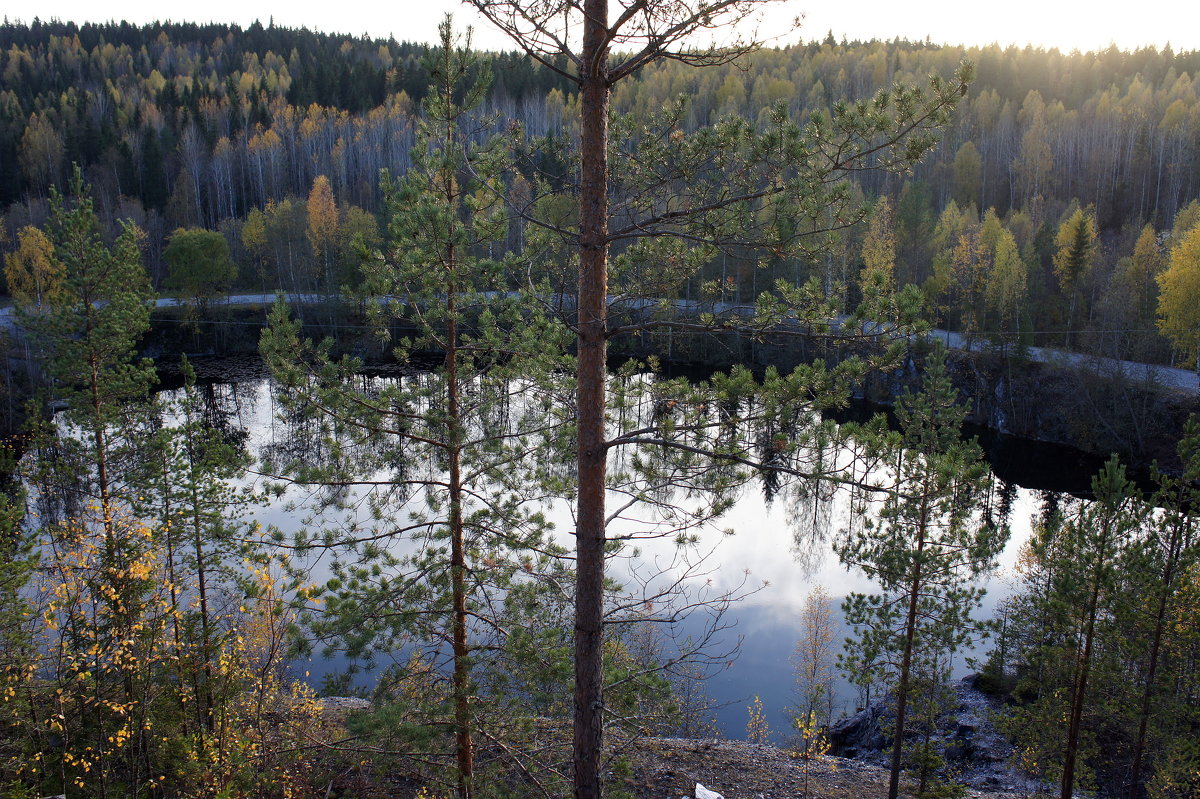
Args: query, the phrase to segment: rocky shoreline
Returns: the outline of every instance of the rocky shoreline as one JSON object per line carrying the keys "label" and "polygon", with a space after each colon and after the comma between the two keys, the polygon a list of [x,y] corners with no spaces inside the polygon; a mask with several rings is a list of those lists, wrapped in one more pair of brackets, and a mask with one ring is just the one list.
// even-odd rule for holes
{"label": "rocky shoreline", "polygon": [[[995,727],[994,717],[1001,703],[976,689],[976,675],[970,675],[954,685],[955,703],[951,711],[940,719],[937,736],[943,745],[948,765],[955,779],[973,789],[1013,793],[1027,797],[1050,787],[1037,778],[1022,771],[1014,765],[1015,746]],[[831,754],[883,767],[889,763],[891,739],[882,733],[887,711],[878,705],[874,705],[836,723],[830,729]]]}
{"label": "rocky shoreline", "polygon": [[[612,754],[629,765],[606,775],[608,789],[636,799],[693,799],[718,794],[724,799],[878,799],[888,792],[888,739],[879,730],[885,713],[874,706],[831,727],[832,753],[806,763],[784,748],[735,740],[656,737],[632,739]],[[992,718],[1000,703],[977,690],[971,677],[955,685],[956,705],[939,726],[954,778],[966,786],[965,799],[1028,799],[1049,787],[1013,767],[1014,746],[995,728]],[[414,797],[422,782],[417,776],[392,773],[366,780],[373,789],[357,792],[361,796]],[[368,709],[371,703],[351,696],[318,699],[322,712],[335,721]]]}

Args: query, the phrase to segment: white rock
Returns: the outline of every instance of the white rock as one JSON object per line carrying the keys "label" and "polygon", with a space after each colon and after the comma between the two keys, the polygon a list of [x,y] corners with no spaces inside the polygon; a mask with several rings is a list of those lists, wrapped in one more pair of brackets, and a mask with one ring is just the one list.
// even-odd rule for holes
{"label": "white rock", "polygon": [[338,715],[356,711],[370,710],[371,704],[368,700],[358,697],[322,697],[317,700],[319,707],[324,714]]}
{"label": "white rock", "polygon": [[696,783],[695,790],[695,799],[725,799],[722,795],[706,788],[701,783]]}

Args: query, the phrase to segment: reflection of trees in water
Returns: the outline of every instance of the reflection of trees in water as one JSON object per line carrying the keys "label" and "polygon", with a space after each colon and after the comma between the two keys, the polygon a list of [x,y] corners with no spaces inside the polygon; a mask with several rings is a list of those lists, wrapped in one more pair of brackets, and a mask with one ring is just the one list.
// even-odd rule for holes
{"label": "reflection of trees in water", "polygon": [[[346,384],[365,404],[373,404],[369,428],[348,418],[331,418],[326,412],[328,395],[308,396],[308,391],[270,382],[273,413],[271,433],[258,452],[266,473],[287,478],[290,484],[322,490],[311,499],[324,509],[345,509],[345,502],[355,498],[375,514],[386,511],[391,515],[411,504],[407,512],[414,512],[428,502],[440,503],[435,495],[449,465],[444,447],[426,445],[444,437],[441,393],[445,378],[434,372],[413,370],[399,373],[347,375]],[[479,379],[462,383],[462,406],[470,411],[464,418],[465,460],[474,457],[479,470],[471,475],[489,490],[529,491],[535,483],[521,484],[521,455],[536,455],[539,471],[562,478],[569,476],[569,454],[560,446],[533,447],[534,440],[548,436],[562,423],[561,414],[552,412],[556,400],[520,380]],[[504,455],[505,442],[514,442],[515,449]],[[549,497],[529,497],[537,503]]]}
{"label": "reflection of trees in water", "polygon": [[[775,452],[771,443],[786,440],[806,423],[798,420],[790,427],[742,422],[738,436],[753,441],[764,465],[780,467],[746,472],[746,486],[757,486],[769,505],[781,503],[793,536],[793,554],[806,571],[819,568],[831,531],[840,526],[861,523],[862,513],[852,511],[861,505],[867,492],[861,486],[833,482],[819,477],[798,478],[788,473],[790,466],[799,461],[815,464],[814,472],[832,475],[852,462],[868,463],[867,456],[852,437],[831,433],[823,437],[808,435],[813,444],[792,454]],[[288,407],[277,399],[284,389],[268,380],[274,417],[264,420],[256,405],[263,381],[212,385],[210,391],[216,424],[228,427],[231,435],[248,435],[250,426],[265,423],[271,428],[257,454],[267,463],[307,460],[319,466],[332,466],[338,462],[378,460],[374,450],[357,449],[349,436],[333,449],[311,417],[311,409]],[[507,386],[489,384],[477,387],[476,404],[488,412],[474,420],[473,435],[480,438],[500,436],[514,425],[517,414],[541,424],[551,417],[546,398],[530,399],[515,382]],[[700,473],[681,469],[660,475],[651,486],[643,489],[643,496],[665,507],[679,503]],[[995,524],[1008,523],[1019,489],[1016,484],[997,477],[985,511]],[[543,469],[562,481],[569,481],[574,469],[573,454],[556,448],[539,455],[543,460]],[[379,465],[380,480],[422,468],[428,477],[437,464],[427,459],[420,461],[397,460]],[[374,396],[389,380],[420,379],[421,371],[398,377],[393,373],[355,376],[357,388]],[[642,402],[635,415],[625,406],[618,423],[631,425],[652,422],[655,413],[662,415],[665,403]],[[652,445],[640,448],[626,447],[612,451],[616,468],[653,455],[657,449]],[[1038,492],[1045,502],[1057,502],[1057,492]],[[644,525],[662,522],[647,514],[635,520]],[[630,494],[628,490],[616,485],[613,490]],[[411,495],[393,495],[403,501]],[[863,476],[863,466],[854,473]]]}
{"label": "reflection of trees in water", "polygon": [[[419,664],[431,674],[447,674],[451,652],[445,590],[446,502],[443,493],[448,465],[443,451],[421,441],[436,440],[444,375],[416,371],[399,376],[343,375],[359,400],[379,408],[372,425],[405,434],[380,437],[319,410],[329,405],[321,387],[292,392],[272,385],[276,416],[273,433],[260,449],[266,472],[290,476],[287,497],[303,497],[310,527],[294,543],[332,563],[326,616],[308,621],[312,640],[336,648],[359,666],[401,660],[386,672],[378,688],[390,697],[411,687],[410,652],[420,651]],[[479,691],[494,707],[477,709],[488,715],[516,702],[550,716],[570,692],[571,559],[550,537],[546,509],[554,502],[561,508],[573,492],[574,454],[558,437],[568,420],[569,393],[517,377],[480,376],[461,385],[466,466],[472,481],[463,505],[470,573],[472,670]],[[741,471],[735,464],[700,464],[672,458],[672,451],[648,445],[614,451],[615,470],[611,559],[616,560],[605,595],[611,723],[634,731],[658,727],[672,686],[723,670],[739,648],[727,612],[736,600],[754,591],[748,577],[732,587],[717,587],[712,547],[698,545],[699,535],[736,496],[728,491],[712,509],[702,502],[707,486]],[[626,406],[620,424],[638,426],[653,422],[654,400],[644,394]]]}
{"label": "reflection of trees in water", "polygon": [[837,487],[828,485],[805,485],[806,481],[798,481],[792,489],[785,493],[787,515],[791,528],[793,542],[790,553],[804,576],[809,577],[817,572],[824,563],[830,551],[830,532],[833,522],[834,501],[839,492]]}
{"label": "reflection of trees in water", "polygon": [[[29,504],[40,524],[55,523],[71,518],[81,518],[96,503],[100,493],[89,432],[69,421],[66,414],[57,411],[53,416],[38,422],[31,440],[34,445],[24,456],[18,470],[30,490]],[[152,403],[136,401],[124,404],[107,433],[105,458],[108,478],[115,503],[124,506],[130,496],[136,496],[139,476],[145,471],[147,461],[154,456],[148,444],[153,434],[161,425],[160,410]]]}
{"label": "reflection of trees in water", "polygon": [[984,523],[997,527],[1009,527],[1015,502],[1018,495],[1018,489],[1015,484],[1001,478],[993,476],[990,487],[989,496],[994,498],[985,509]]}
{"label": "reflection of trees in water", "polygon": [[250,436],[249,425],[254,417],[259,385],[257,381],[225,383],[209,382],[196,386],[197,396],[200,401],[201,419],[207,429],[218,432],[223,442],[231,446],[246,448]]}
{"label": "reflection of trees in water", "polygon": [[[93,472],[87,466],[89,458],[84,431],[68,422],[64,414],[56,413],[43,423],[51,434],[35,436],[32,440],[35,446],[25,453],[22,464],[17,472],[30,490],[29,504],[42,524],[80,517],[96,495]],[[156,393],[147,401],[128,402],[122,406],[118,422],[109,433],[107,465],[113,483],[123,496],[138,494],[137,484],[153,471],[159,459],[151,443],[158,432],[178,422],[176,404],[181,398],[180,388]],[[209,382],[196,386],[199,414],[198,424],[207,432],[216,434],[222,443],[240,452],[249,451],[252,427],[260,421],[255,408],[261,381]]]}
{"label": "reflection of trees in water", "polygon": [[[624,501],[611,503],[615,536],[627,546],[615,552],[612,573],[623,585],[609,594],[608,607],[615,631],[650,622],[661,636],[659,667],[666,665],[668,674],[692,675],[723,667],[738,638],[722,628],[726,620],[706,579],[718,569],[709,545],[715,538],[703,530],[719,531],[722,517],[706,515],[695,499],[710,485],[728,488],[711,510],[727,510],[747,491],[760,490],[781,510],[793,536],[792,554],[806,574],[817,570],[826,558],[830,539],[840,528],[861,523],[869,492],[853,484],[840,487],[825,479],[797,479],[786,470],[802,462],[820,474],[867,476],[873,454],[831,425],[818,435],[802,417],[785,424],[748,402],[728,402],[688,416],[694,425],[708,425],[725,443],[748,442],[775,470],[757,470],[738,464],[698,464],[674,456],[669,448],[647,443],[613,451],[613,492]],[[378,545],[394,549],[390,576],[361,576],[368,560],[343,559],[345,573],[370,582],[377,590],[406,590],[436,577],[437,562],[413,560],[408,553],[439,544],[437,523],[428,504],[428,491],[392,481],[436,480],[444,471],[444,459],[407,447],[381,448],[350,428],[333,428],[314,419],[312,406],[283,402],[279,385],[269,384],[270,402],[254,398],[262,383],[214,386],[210,393],[213,417],[232,427],[265,422],[264,409],[276,410],[269,435],[259,436],[263,461],[303,463],[315,475],[349,467],[383,485],[292,486],[285,495],[309,514],[318,507],[326,511],[321,532],[335,540],[376,537]],[[562,398],[526,390],[519,379],[479,381],[465,386],[465,402],[481,411],[470,419],[469,437],[482,443],[519,430],[536,431],[561,420]],[[563,590],[560,575],[539,568],[525,574],[528,612],[506,611],[514,588],[474,584],[482,606],[513,628],[523,625],[551,636],[553,597]],[[643,382],[617,410],[613,425],[631,429],[667,424],[685,398],[666,382],[644,375],[626,380]],[[346,378],[365,396],[379,401],[401,385],[412,402],[392,401],[388,408],[426,413],[436,412],[436,375],[414,371],[400,375],[360,374]],[[561,447],[538,454],[540,474],[557,479],[562,497],[569,495],[574,454]],[[522,469],[498,467],[480,474],[489,491],[527,492]],[[1001,520],[1011,515],[1012,485],[996,485],[993,512]],[[479,646],[501,648],[494,626],[476,621],[471,637]],[[709,614],[711,634],[705,637],[683,621],[687,611]],[[382,595],[368,612],[380,618],[400,613]],[[808,435],[807,446],[777,447],[773,442]],[[428,655],[435,668],[447,652],[435,640]],[[390,659],[394,651],[381,643],[370,655]],[[725,609],[744,586],[722,598]],[[489,555],[481,552],[476,562],[483,571]],[[412,644],[416,637],[411,632],[396,645]],[[706,598],[693,593],[698,586],[709,589]],[[507,659],[495,659],[492,666],[498,670]]]}

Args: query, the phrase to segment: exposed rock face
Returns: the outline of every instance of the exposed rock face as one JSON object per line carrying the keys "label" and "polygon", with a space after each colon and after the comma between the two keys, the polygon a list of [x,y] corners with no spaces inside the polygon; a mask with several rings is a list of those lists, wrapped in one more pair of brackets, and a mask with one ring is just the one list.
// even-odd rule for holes
{"label": "exposed rock face", "polygon": [[[955,686],[956,705],[938,724],[944,754],[954,779],[974,788],[995,791],[1015,791],[1030,795],[1043,787],[1040,782],[1012,765],[1014,746],[995,728],[993,717],[1000,705],[975,688],[975,674],[964,679]],[[879,704],[872,706],[831,726],[829,732],[832,754],[882,765],[887,764],[892,738],[884,732],[893,723],[888,710]]]}
{"label": "exposed rock face", "polygon": [[975,675],[970,675],[956,686],[957,706],[953,714],[953,734],[945,750],[946,759],[959,770],[958,779],[967,784],[977,787],[1036,791],[1040,783],[1011,764],[1015,749],[1010,741],[995,728],[992,715],[999,709],[998,704],[975,688]]}
{"label": "exposed rock face", "polygon": [[840,757],[852,758],[883,750],[892,740],[882,732],[881,718],[884,710],[880,704],[873,704],[852,716],[838,721],[829,728],[830,754]]}

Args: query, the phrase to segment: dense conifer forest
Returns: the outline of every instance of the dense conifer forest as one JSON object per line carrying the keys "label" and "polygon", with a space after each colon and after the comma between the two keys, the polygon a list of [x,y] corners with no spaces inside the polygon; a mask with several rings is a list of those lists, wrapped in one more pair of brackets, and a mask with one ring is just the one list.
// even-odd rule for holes
{"label": "dense conifer forest", "polygon": [[[986,654],[975,684],[995,699],[995,723],[1014,747],[1012,761],[1047,795],[1191,799],[1200,789],[1200,423],[1178,430],[1177,469],[1130,477],[1115,454],[1079,496],[1044,492],[1012,571],[1009,595],[986,618],[983,587],[1009,542],[1014,489],[991,473],[929,326],[945,327],[1016,362],[1030,344],[1191,368],[1200,352],[1200,52],[1087,52],[826,39],[784,49],[674,51],[676,33],[721,24],[709,4],[651,3],[662,15],[614,20],[611,42],[656,42],[644,53],[596,49],[606,2],[562,19],[592,35],[520,39],[516,53],[479,53],[458,45],[447,20],[438,47],[256,25],[7,23],[0,27],[0,248],[4,255],[6,375],[32,378],[26,425],[0,456],[0,797],[406,797],[639,796],[647,736],[711,737],[714,706],[703,685],[737,654],[721,642],[738,602],[769,587],[723,574],[707,550],[742,495],[763,495],[871,587],[858,591],[813,589],[799,619],[791,735],[773,735],[756,696],[745,736],[785,747],[804,775],[786,794],[810,796],[809,772],[826,770],[837,668],[857,693],[888,753],[888,797],[958,797],[970,733],[946,734],[955,665],[969,651]],[[324,294],[314,313],[388,348],[389,369],[315,339],[281,296],[260,332],[269,435],[239,426],[239,388],[206,385],[183,357],[175,390],[158,392],[156,365],[141,355],[155,296],[175,295],[196,342],[213,328],[212,301],[241,290]],[[675,336],[704,344],[735,332],[758,341],[805,342],[814,359],[795,368],[667,377],[655,357],[614,367],[606,356],[609,338]],[[917,374],[890,416],[840,423],[853,391],[875,375]],[[321,680],[299,672],[305,657],[325,652],[341,665]],[[476,2],[536,17],[556,3]],[[286,506],[294,530],[259,525]]]}

